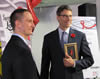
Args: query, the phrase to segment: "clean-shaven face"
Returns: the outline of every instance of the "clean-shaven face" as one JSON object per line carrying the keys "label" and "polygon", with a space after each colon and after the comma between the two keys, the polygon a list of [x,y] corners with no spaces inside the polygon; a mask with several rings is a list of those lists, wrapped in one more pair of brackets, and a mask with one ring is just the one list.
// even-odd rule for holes
{"label": "clean-shaven face", "polygon": [[33,19],[31,13],[29,12],[24,12],[24,15],[21,21],[21,25],[22,27],[20,29],[22,33],[24,36],[28,36],[31,35],[33,30],[34,30],[35,26],[34,22],[33,24]]}
{"label": "clean-shaven face", "polygon": [[57,20],[58,20],[60,26],[59,27],[63,29],[65,29],[69,27],[70,27],[70,26],[72,23],[72,11],[68,10],[67,11],[66,9],[62,11],[60,15],[61,16],[57,16]]}

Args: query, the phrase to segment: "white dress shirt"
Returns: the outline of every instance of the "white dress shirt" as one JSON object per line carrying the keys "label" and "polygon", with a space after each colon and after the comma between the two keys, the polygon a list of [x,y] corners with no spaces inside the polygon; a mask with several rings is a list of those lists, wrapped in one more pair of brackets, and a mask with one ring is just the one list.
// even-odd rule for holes
{"label": "white dress shirt", "polygon": [[64,31],[60,28],[58,28],[59,34],[60,39],[59,37],[60,41],[61,40],[62,32],[66,32],[64,34],[64,38],[63,38],[65,43],[69,42],[68,41],[68,39],[70,27],[68,29]]}

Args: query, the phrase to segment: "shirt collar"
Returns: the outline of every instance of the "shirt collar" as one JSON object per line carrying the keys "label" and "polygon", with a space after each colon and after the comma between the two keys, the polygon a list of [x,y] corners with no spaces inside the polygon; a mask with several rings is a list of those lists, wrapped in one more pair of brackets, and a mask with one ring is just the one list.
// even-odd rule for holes
{"label": "shirt collar", "polygon": [[[60,39],[61,39],[62,33],[63,32],[65,32],[60,28],[58,28],[59,34]],[[69,34],[70,28],[71,27],[68,28],[64,31],[68,34]]]}
{"label": "shirt collar", "polygon": [[16,33],[15,33],[11,35],[16,36],[17,36],[23,40],[26,44],[28,44],[24,37],[23,37],[20,35]]}
{"label": "shirt collar", "polygon": [[[70,27],[66,29],[65,31],[68,35],[69,34]],[[58,28],[58,29],[60,33],[65,32],[60,28]]]}

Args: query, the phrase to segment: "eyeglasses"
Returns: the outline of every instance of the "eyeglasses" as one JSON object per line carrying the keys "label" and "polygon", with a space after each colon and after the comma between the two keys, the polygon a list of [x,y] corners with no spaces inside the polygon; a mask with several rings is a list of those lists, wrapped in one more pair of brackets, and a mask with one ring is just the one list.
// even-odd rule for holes
{"label": "eyeglasses", "polygon": [[60,16],[68,18],[68,17],[72,17],[72,15],[60,15]]}

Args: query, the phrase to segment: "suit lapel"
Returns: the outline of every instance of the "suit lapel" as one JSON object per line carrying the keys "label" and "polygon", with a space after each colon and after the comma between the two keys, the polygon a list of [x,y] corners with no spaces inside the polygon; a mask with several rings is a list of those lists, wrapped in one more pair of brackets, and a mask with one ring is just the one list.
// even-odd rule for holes
{"label": "suit lapel", "polygon": [[76,35],[74,30],[71,28],[70,29],[68,39],[68,43],[75,43],[76,41],[76,37],[72,37],[71,34],[75,34]]}
{"label": "suit lapel", "polygon": [[55,44],[57,48],[58,51],[59,49],[59,52],[63,52],[64,57],[65,56],[64,51],[61,46],[60,41],[58,29],[56,29],[54,35],[54,37],[53,37],[55,41]]}
{"label": "suit lapel", "polygon": [[58,48],[58,45],[60,49],[61,47],[59,36],[58,29],[55,30],[54,39],[57,46]]}

